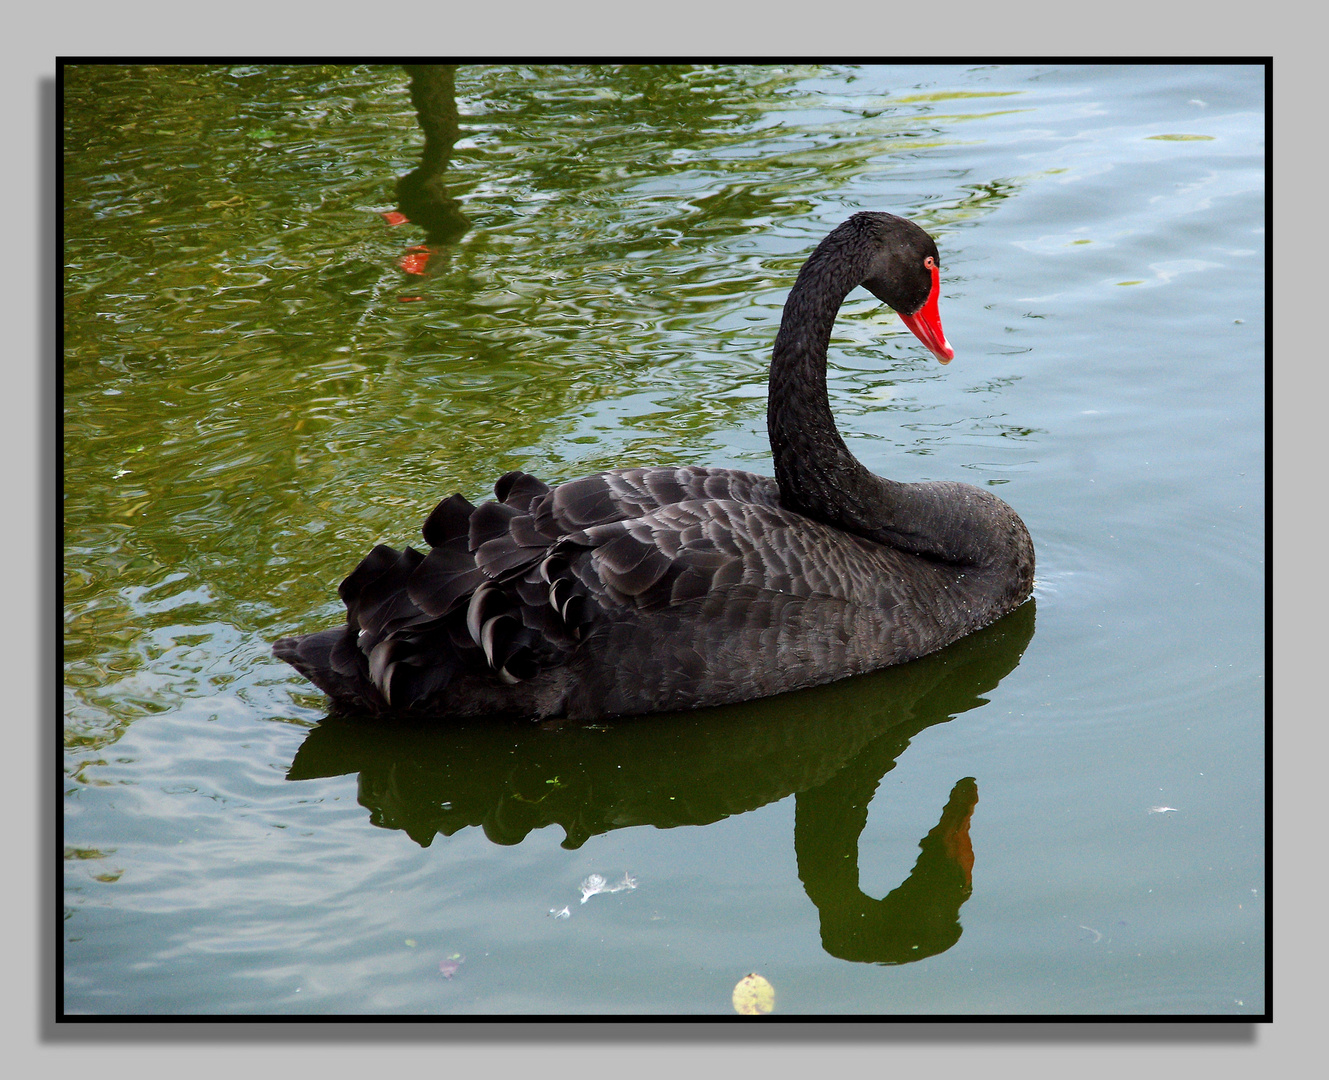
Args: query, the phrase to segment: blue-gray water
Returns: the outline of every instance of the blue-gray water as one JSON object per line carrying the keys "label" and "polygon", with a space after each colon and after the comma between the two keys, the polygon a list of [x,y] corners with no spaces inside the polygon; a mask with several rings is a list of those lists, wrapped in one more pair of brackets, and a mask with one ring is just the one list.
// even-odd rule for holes
{"label": "blue-gray water", "polygon": [[[64,1007],[73,1014],[732,1014],[731,988],[753,970],[775,986],[777,1014],[1260,1014],[1264,1001],[1264,81],[1259,67],[461,67],[455,87],[463,127],[446,175],[467,230],[433,253],[423,278],[398,265],[422,231],[381,219],[421,146],[404,74],[392,67],[76,68],[65,71],[64,529],[66,697]],[[942,317],[958,358],[943,369],[865,292],[850,296],[831,347],[831,400],[848,443],[873,471],[905,480],[955,478],[993,486],[1029,524],[1040,559],[1034,605],[939,656],[853,682],[720,712],[580,729],[479,725],[428,733],[323,723],[322,697],[268,654],[273,638],[337,621],[336,583],[375,542],[411,542],[433,502],[457,489],[476,499],[509,467],[558,481],[614,464],[705,463],[768,471],[763,377],[781,303],[802,258],[830,227],[860,208],[904,213],[935,233],[944,259]],[[590,875],[633,887],[582,895]]]}

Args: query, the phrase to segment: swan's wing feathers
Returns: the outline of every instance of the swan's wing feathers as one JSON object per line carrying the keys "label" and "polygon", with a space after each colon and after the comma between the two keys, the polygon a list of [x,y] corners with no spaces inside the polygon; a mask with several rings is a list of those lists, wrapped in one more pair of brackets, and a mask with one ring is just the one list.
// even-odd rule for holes
{"label": "swan's wing feathers", "polygon": [[535,525],[534,518],[527,513],[511,520],[509,527],[511,538],[516,545],[526,548],[536,548],[547,547],[556,537],[548,536],[539,532]]}
{"label": "swan's wing feathers", "polygon": [[464,548],[460,550],[450,544],[433,548],[412,573],[407,585],[407,594],[413,603],[430,616],[439,617],[448,613],[485,581],[485,574],[477,567],[474,555]]}
{"label": "swan's wing feathers", "polygon": [[340,591],[348,609],[348,623],[357,629],[363,647],[370,648],[395,631],[425,618],[409,597],[406,586],[412,574],[424,559],[422,554],[409,546],[400,552],[380,544],[341,585]]}
{"label": "swan's wing feathers", "polygon": [[659,583],[664,576],[677,566],[677,560],[672,560],[650,538],[640,539],[629,531],[625,531],[593,549],[592,562],[599,579],[616,592],[629,597],[641,597]]}
{"label": "swan's wing feathers", "polygon": [[548,498],[536,498],[529,506],[537,531],[552,538],[620,521],[636,519],[665,507],[708,500],[727,501],[778,506],[780,493],[774,479],[739,470],[681,466],[614,470],[563,483],[552,489]]}
{"label": "swan's wing feathers", "polygon": [[527,566],[548,548],[548,541],[538,548],[522,545],[510,532],[482,543],[473,553],[474,563],[484,576],[491,579],[502,579]]}
{"label": "swan's wing feathers", "polygon": [[[748,513],[786,515],[773,503],[778,493],[769,479],[737,471],[684,467],[625,470],[595,475],[550,488],[527,474],[509,473],[494,486],[497,500],[473,506],[458,494],[439,504],[426,523],[426,535],[437,543],[427,555],[398,566],[395,554],[375,553],[355,572],[386,593],[401,592],[395,607],[385,608],[373,627],[378,632],[361,640],[374,683],[400,697],[400,682],[422,664],[425,649],[446,651],[462,670],[479,663],[506,682],[527,678],[542,666],[566,661],[590,627],[614,611],[664,609],[761,576],[751,565],[760,560],[750,535],[762,538],[771,528],[763,522],[747,524]],[[402,632],[390,647],[374,652],[387,639],[381,628],[399,627]],[[756,499],[749,508],[731,496]]]}
{"label": "swan's wing feathers", "polygon": [[668,594],[658,594],[658,606],[673,606],[685,604],[689,601],[709,595],[712,591],[726,588],[742,580],[742,564],[740,560],[714,552],[695,551],[689,554],[679,573],[668,582]]}
{"label": "swan's wing feathers", "polygon": [[759,593],[787,594],[798,597],[859,598],[875,596],[883,569],[872,544],[860,542],[777,506],[728,500],[698,500],[665,505],[635,518],[583,530],[571,536],[589,551],[570,571],[602,607],[631,606],[647,611],[681,603],[743,585]]}
{"label": "swan's wing feathers", "polygon": [[537,478],[519,471],[514,471],[506,474],[495,483],[494,491],[496,499],[523,512],[528,511],[532,502],[536,499],[549,493],[550,488]]}
{"label": "swan's wing feathers", "polygon": [[439,503],[425,521],[422,530],[424,538],[431,547],[436,547],[456,541],[464,550],[468,538],[470,517],[476,508],[459,493]]}
{"label": "swan's wing feathers", "polygon": [[507,504],[495,501],[481,503],[471,514],[469,520],[468,547],[473,552],[489,540],[509,536],[511,521],[523,512]]}
{"label": "swan's wing feathers", "polygon": [[559,485],[533,507],[534,522],[537,530],[547,535],[559,535],[594,525],[622,520],[632,511],[615,498],[615,492],[604,473],[575,480]]}
{"label": "swan's wing feathers", "polygon": [[[678,679],[701,677],[725,627],[743,628],[751,640],[788,619],[789,601],[816,595],[836,598],[872,568],[829,542],[829,530],[780,507],[775,481],[740,471],[681,467],[614,471],[550,487],[524,473],[508,473],[495,486],[496,500],[473,505],[458,494],[440,502],[423,525],[429,553],[377,546],[340,586],[349,616],[345,635],[317,653],[329,670],[322,683],[343,688],[359,679],[358,701],[369,701],[377,692],[393,711],[430,708],[457,678],[507,687],[572,661],[584,639],[649,615],[677,623],[668,664]],[[695,619],[703,637],[691,645],[682,629]]]}
{"label": "swan's wing feathers", "polygon": [[349,605],[356,600],[365,587],[374,580],[391,571],[401,555],[396,549],[381,544],[375,546],[353,571],[340,583],[338,591],[343,601]]}

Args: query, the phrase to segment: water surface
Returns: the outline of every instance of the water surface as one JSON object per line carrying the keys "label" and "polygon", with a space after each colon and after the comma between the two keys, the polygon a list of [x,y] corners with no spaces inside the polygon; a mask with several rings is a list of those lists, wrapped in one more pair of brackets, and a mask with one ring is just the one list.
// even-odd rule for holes
{"label": "water surface", "polygon": [[[64,71],[64,1008],[72,1014],[732,1014],[730,990],[750,970],[771,980],[779,1015],[1257,1015],[1265,1009],[1264,634],[1264,71],[1248,66],[460,67],[454,87],[461,126],[444,171],[457,219],[418,275],[422,228],[385,223],[397,178],[419,165],[422,140],[403,71],[388,66],[72,67]],[[457,490],[476,501],[511,467],[555,482],[616,464],[699,463],[770,471],[763,383],[781,303],[803,257],[829,229],[859,208],[912,216],[936,235],[944,263],[942,317],[958,358],[944,369],[866,292],[851,294],[833,338],[828,382],[842,433],[865,465],[901,480],[950,478],[993,487],[1028,523],[1039,555],[1035,601],[994,627],[920,663],[796,695],[692,715],[585,727],[475,724],[438,731],[325,722],[324,698],[269,654],[271,640],[341,619],[335,585],[375,542],[411,543],[436,500]]]}

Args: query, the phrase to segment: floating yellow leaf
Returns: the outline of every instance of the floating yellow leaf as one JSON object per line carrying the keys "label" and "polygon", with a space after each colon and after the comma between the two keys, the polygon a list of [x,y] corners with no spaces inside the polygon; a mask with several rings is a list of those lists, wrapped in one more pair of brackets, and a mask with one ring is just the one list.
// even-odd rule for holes
{"label": "floating yellow leaf", "polygon": [[735,1010],[741,1015],[759,1015],[771,1013],[774,1007],[774,991],[772,985],[761,975],[750,973],[738,982],[733,991],[732,999]]}

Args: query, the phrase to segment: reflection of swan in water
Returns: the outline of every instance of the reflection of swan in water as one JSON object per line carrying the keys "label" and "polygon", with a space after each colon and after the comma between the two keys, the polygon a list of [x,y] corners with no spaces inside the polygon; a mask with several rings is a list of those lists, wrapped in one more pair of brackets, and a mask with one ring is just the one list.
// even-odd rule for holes
{"label": "reflection of swan in water", "polygon": [[409,65],[405,67],[411,79],[411,95],[425,139],[421,165],[398,180],[396,190],[399,211],[410,221],[426,231],[428,244],[447,244],[455,242],[470,228],[470,220],[461,213],[457,200],[450,195],[445,179],[453,148],[460,134],[459,116],[455,101],[455,67],[450,65]]}
{"label": "reflection of swan in water", "polygon": [[773,699],[707,711],[619,721],[607,727],[484,722],[444,728],[371,725],[331,718],[310,732],[288,771],[291,780],[359,773],[358,797],[377,826],[403,830],[422,846],[477,825],[496,844],[517,845],[533,830],[559,824],[565,832],[564,848],[577,849],[590,837],[623,827],[704,825],[796,795],[795,852],[806,893],[820,911],[824,948],[845,960],[902,963],[943,951],[959,937],[958,910],[969,894],[973,857],[966,827],[978,795],[972,778],[957,783],[908,880],[882,901],[864,896],[858,886],[858,842],[876,786],[918,732],[974,708],[1015,667],[1034,630],[1035,607],[1031,601],[989,628],[911,664]]}
{"label": "reflection of swan in water", "polygon": [[960,938],[959,907],[971,896],[974,856],[967,828],[979,795],[973,777],[957,781],[936,825],[920,843],[921,852],[908,879],[881,900],[866,896],[859,886],[858,840],[867,820],[869,803],[880,778],[874,775],[873,754],[865,754],[821,788],[799,794],[796,801],[795,846],[799,875],[809,898],[820,909],[822,945],[830,955],[857,962],[906,963],[946,951]]}

